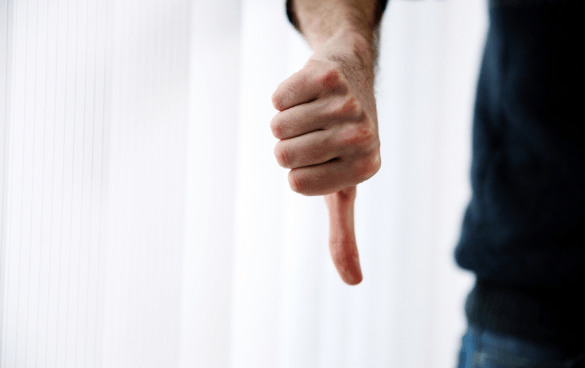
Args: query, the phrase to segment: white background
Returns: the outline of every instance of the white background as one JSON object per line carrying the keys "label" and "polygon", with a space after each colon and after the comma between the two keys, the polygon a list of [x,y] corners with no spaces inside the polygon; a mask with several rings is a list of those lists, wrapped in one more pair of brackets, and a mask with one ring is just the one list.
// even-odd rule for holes
{"label": "white background", "polygon": [[465,206],[469,198],[470,135],[476,81],[487,24],[487,6],[483,0],[413,1],[391,0],[383,19],[376,93],[383,168],[373,178],[357,187],[356,232],[364,281],[356,287],[342,283],[329,257],[327,245],[327,216],[323,198],[302,196],[289,190],[286,170],[277,165],[269,122],[277,112],[269,99],[279,83],[302,67],[313,52],[287,21],[284,1],[260,0],[0,0],[0,245],[1,368],[55,367],[203,367],[274,367],[455,368],[465,324],[463,304],[475,278],[455,265],[453,255]]}

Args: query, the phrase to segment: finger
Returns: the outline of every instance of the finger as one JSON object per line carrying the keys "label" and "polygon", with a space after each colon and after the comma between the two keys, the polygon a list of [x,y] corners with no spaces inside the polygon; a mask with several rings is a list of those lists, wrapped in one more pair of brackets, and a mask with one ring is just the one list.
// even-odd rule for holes
{"label": "finger", "polygon": [[341,73],[339,69],[331,68],[319,71],[313,67],[305,67],[292,75],[278,86],[276,91],[272,94],[272,101],[273,105],[277,110],[282,111],[297,105],[315,100],[319,97],[339,89],[343,89],[344,84],[340,83],[341,77]]}
{"label": "finger", "polygon": [[341,97],[336,94],[331,94],[316,100],[298,105],[278,113],[271,119],[270,126],[274,137],[281,139],[287,139],[295,137],[320,129],[325,129],[340,122],[350,122],[359,121],[362,117],[362,110],[356,107],[358,103],[356,98],[352,96],[348,97]]}
{"label": "finger", "polygon": [[328,162],[317,165],[290,169],[288,176],[289,184],[292,190],[298,193],[309,196],[324,195],[331,194],[351,185],[357,185],[360,181],[355,177],[354,172],[342,158],[336,158]]}
{"label": "finger", "polygon": [[362,182],[367,180],[377,173],[380,167],[380,159],[379,154],[375,151],[365,154],[356,155],[350,151],[344,151],[343,155],[332,160],[321,164],[291,169],[288,175],[289,184],[292,190],[298,193],[309,196],[331,194],[349,186],[354,186]]}
{"label": "finger", "polygon": [[278,139],[287,139],[302,135],[319,129],[323,129],[329,124],[334,117],[327,113],[327,108],[330,103],[328,98],[321,99],[298,105],[278,113],[271,119],[270,126],[274,137]]}
{"label": "finger", "polygon": [[360,283],[363,278],[360,266],[354,228],[354,205],[356,194],[356,187],[352,186],[326,196],[325,199],[329,214],[329,247],[332,259],[337,270],[340,276],[344,282],[350,285],[355,285]]}
{"label": "finger", "polygon": [[347,148],[342,146],[343,142],[333,129],[327,130],[320,130],[309,133],[293,138],[279,141],[276,145],[274,151],[278,164],[285,168],[297,168],[321,164],[329,161],[340,156]]}

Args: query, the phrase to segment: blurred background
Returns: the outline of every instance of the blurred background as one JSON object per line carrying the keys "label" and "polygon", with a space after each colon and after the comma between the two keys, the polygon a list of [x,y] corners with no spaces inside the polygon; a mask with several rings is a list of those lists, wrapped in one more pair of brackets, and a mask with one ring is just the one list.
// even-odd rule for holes
{"label": "blurred background", "polygon": [[465,329],[464,300],[475,278],[456,267],[453,256],[463,212],[470,194],[469,176],[471,124],[476,80],[487,24],[487,3],[483,0],[413,1],[391,0],[382,22],[380,59],[376,90],[383,167],[373,178],[357,187],[356,232],[364,280],[357,287],[343,284],[329,256],[327,211],[322,197],[305,197],[289,190],[286,170],[277,165],[269,122],[276,113],[270,97],[280,83],[302,67],[313,51],[286,19],[285,0],[0,0],[0,266],[1,368],[64,367],[340,368],[347,367],[454,368]]}

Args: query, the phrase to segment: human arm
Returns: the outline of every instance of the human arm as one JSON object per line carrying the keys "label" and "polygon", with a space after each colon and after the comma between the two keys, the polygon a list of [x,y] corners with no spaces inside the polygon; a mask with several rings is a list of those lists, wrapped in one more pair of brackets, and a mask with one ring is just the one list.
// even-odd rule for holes
{"label": "human arm", "polygon": [[376,105],[374,93],[375,72],[378,52],[377,48],[378,28],[382,13],[378,0],[295,0],[286,6],[295,26],[308,42],[314,52],[303,68],[280,84],[272,96],[273,105],[280,112],[270,121],[273,135],[280,140],[275,147],[275,155],[279,164],[289,170],[289,183],[292,190],[305,195],[324,195],[329,214],[329,247],[334,264],[344,282],[351,285],[360,284],[362,277],[354,231],[354,205],[356,194],[356,185],[368,179],[378,172],[381,164]]}

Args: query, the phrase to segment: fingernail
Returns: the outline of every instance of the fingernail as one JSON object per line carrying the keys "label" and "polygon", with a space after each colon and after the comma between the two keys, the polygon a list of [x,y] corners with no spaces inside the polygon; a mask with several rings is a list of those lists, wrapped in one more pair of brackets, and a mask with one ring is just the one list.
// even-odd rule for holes
{"label": "fingernail", "polygon": [[352,286],[357,285],[360,283],[361,283],[362,279],[363,279],[361,273],[357,274],[351,274],[349,273],[345,275],[345,280],[344,280],[347,284]]}
{"label": "fingernail", "polygon": [[350,285],[355,285],[359,284],[363,280],[363,276],[361,270],[361,266],[360,268],[359,263],[357,263],[355,268],[345,273],[345,282],[349,284]]}

